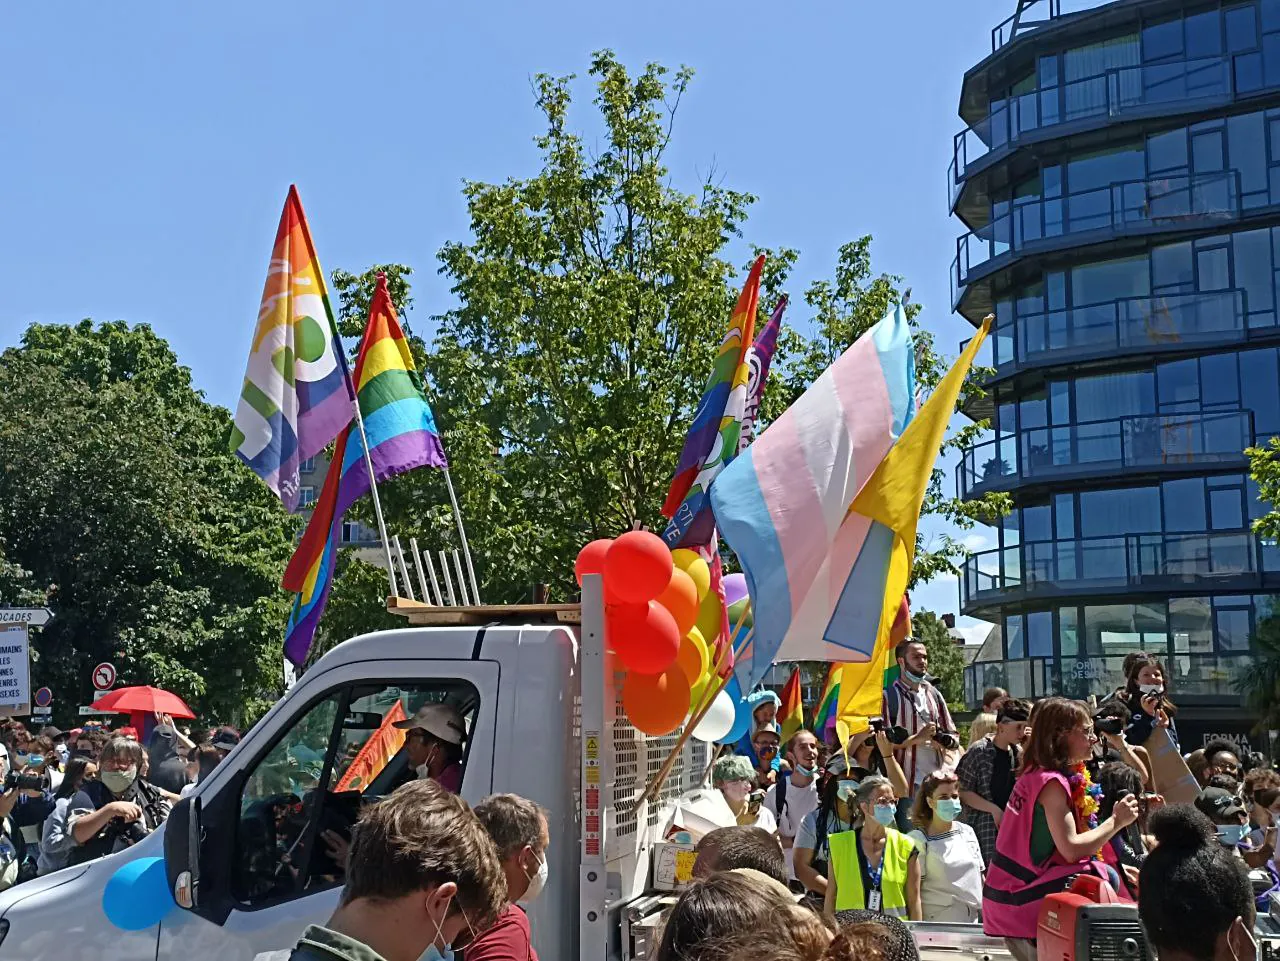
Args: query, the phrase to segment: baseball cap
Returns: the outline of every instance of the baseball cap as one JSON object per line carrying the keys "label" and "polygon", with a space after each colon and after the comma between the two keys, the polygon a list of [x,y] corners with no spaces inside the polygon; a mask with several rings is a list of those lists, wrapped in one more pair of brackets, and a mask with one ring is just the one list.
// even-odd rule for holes
{"label": "baseball cap", "polygon": [[466,733],[461,714],[452,706],[442,703],[425,704],[409,719],[394,723],[394,727],[401,730],[419,729],[448,744],[461,745]]}
{"label": "baseball cap", "polygon": [[239,734],[231,728],[223,727],[214,732],[210,742],[213,747],[219,750],[229,752],[239,743],[240,739]]}
{"label": "baseball cap", "polygon": [[780,739],[780,726],[774,722],[767,722],[757,726],[752,736],[753,738],[761,733],[771,733]]}
{"label": "baseball cap", "polygon": [[1195,800],[1195,805],[1198,809],[1212,820],[1219,820],[1224,818],[1233,817],[1245,812],[1245,808],[1241,799],[1231,792],[1222,788],[1210,787],[1204,789]]}

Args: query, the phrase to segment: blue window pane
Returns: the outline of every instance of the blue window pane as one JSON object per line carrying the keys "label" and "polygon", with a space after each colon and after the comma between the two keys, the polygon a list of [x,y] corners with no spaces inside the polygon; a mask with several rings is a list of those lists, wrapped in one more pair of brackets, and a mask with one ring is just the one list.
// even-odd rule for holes
{"label": "blue window pane", "polygon": [[1264,74],[1262,53],[1255,52],[1236,55],[1234,59],[1234,69],[1236,90],[1240,93],[1248,93],[1262,88]]}
{"label": "blue window pane", "polygon": [[1201,478],[1189,478],[1164,482],[1161,486],[1164,514],[1165,531],[1173,532],[1198,531],[1207,530],[1204,483]]}
{"label": "blue window pane", "polygon": [[1069,191],[1073,194],[1105,188],[1122,181],[1143,179],[1145,172],[1144,148],[1132,145],[1077,156],[1067,163],[1067,183]]}
{"label": "blue window pane", "polygon": [[1052,614],[1046,610],[1042,612],[1031,612],[1026,615],[1026,643],[1028,657],[1048,657],[1053,655],[1053,643]]}
{"label": "blue window pane", "polygon": [[1262,30],[1264,34],[1273,31],[1280,30],[1280,0],[1260,0]]}
{"label": "blue window pane", "polygon": [[1181,18],[1176,18],[1150,25],[1144,28],[1142,36],[1143,60],[1147,63],[1181,56],[1183,52],[1183,26]]}
{"label": "blue window pane", "polygon": [[1245,525],[1242,493],[1239,489],[1209,490],[1210,520],[1210,530],[1241,530]]}
{"label": "blue window pane", "polygon": [[1187,135],[1185,129],[1177,129],[1166,133],[1151,135],[1147,141],[1148,168],[1152,174],[1186,170],[1188,162],[1188,152]]}
{"label": "blue window pane", "polygon": [[1054,499],[1055,533],[1058,540],[1070,540],[1075,538],[1074,498],[1073,494],[1056,494]]}
{"label": "blue window pane", "polygon": [[1267,348],[1241,352],[1240,358],[1240,370],[1243,406],[1253,412],[1255,430],[1260,441],[1267,436],[1280,432],[1280,376],[1277,371],[1277,361],[1275,349]]}
{"label": "blue window pane", "polygon": [[1249,650],[1249,639],[1250,633],[1248,609],[1220,609],[1215,612],[1217,642],[1219,651],[1230,652],[1243,652]]}
{"label": "blue window pane", "polygon": [[1192,170],[1197,173],[1217,172],[1225,169],[1222,134],[1217,130],[1193,135],[1192,140]]}
{"label": "blue window pane", "polygon": [[1192,249],[1190,242],[1182,242],[1153,248],[1151,255],[1153,288],[1162,292],[1180,291],[1191,291],[1195,289],[1195,280],[1193,264]]}
{"label": "blue window pane", "polygon": [[1084,422],[1151,413],[1155,412],[1155,376],[1150,370],[1125,373],[1100,375],[1078,378],[1075,385],[1076,393],[1077,421]]}
{"label": "blue window pane", "polygon": [[1222,47],[1221,28],[1218,9],[1212,9],[1202,13],[1190,15],[1185,18],[1185,49],[1187,58],[1192,59],[1220,55]]}
{"label": "blue window pane", "polygon": [[1062,656],[1075,655],[1078,650],[1078,609],[1074,607],[1064,607],[1058,609],[1059,637],[1060,652]]}
{"label": "blue window pane", "polygon": [[1280,85],[1280,34],[1274,34],[1264,35],[1262,46],[1264,78],[1264,86]]}
{"label": "blue window pane", "polygon": [[1160,504],[1158,488],[1153,487],[1133,488],[1081,492],[1079,496],[1081,536],[1086,538],[1121,536],[1127,533],[1160,531]]}
{"label": "blue window pane", "polygon": [[1227,127],[1230,166],[1239,172],[1241,193],[1248,194],[1268,190],[1267,157],[1264,115],[1258,112],[1229,118]]}
{"label": "blue window pane", "polygon": [[1022,508],[1022,528],[1023,540],[1026,542],[1052,540],[1049,504],[1043,505],[1030,506]]}
{"label": "blue window pane", "polygon": [[1199,369],[1196,361],[1193,359],[1162,364],[1157,367],[1157,380],[1159,407],[1161,412],[1169,412],[1199,408]]}
{"label": "blue window pane", "polygon": [[1255,4],[1249,3],[1229,8],[1224,11],[1227,47],[1232,53],[1253,49],[1257,44],[1257,35],[1255,11]]}
{"label": "blue window pane", "polygon": [[1201,360],[1201,367],[1202,405],[1207,408],[1226,408],[1235,409],[1239,407],[1239,390],[1236,355],[1232,354],[1205,355]]}
{"label": "blue window pane", "polygon": [[1149,263],[1147,257],[1132,257],[1083,265],[1073,268],[1071,274],[1071,285],[1073,302],[1077,307],[1091,304],[1108,303],[1120,298],[1148,296],[1150,292]]}
{"label": "blue window pane", "polygon": [[1023,631],[1023,617],[1019,615],[1005,617],[1004,628],[1004,633],[1006,644],[1007,658],[1016,659],[1025,657],[1025,641]]}
{"label": "blue window pane", "polygon": [[1231,288],[1228,253],[1225,247],[1197,251],[1197,267],[1199,275],[1199,290],[1206,291],[1226,290]]}

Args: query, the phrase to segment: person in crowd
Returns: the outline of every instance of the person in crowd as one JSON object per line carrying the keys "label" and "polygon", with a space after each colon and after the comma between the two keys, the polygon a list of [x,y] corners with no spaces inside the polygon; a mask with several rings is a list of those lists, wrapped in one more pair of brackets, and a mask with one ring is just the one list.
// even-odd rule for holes
{"label": "person in crowd", "polygon": [[35,780],[40,787],[19,787],[17,802],[11,812],[11,824],[21,855],[20,881],[36,876],[38,851],[43,825],[55,809],[54,790],[63,783],[63,774],[50,771],[50,763],[54,755],[54,744],[48,737],[39,736],[31,740],[28,753],[22,756],[25,760],[25,766],[15,770],[21,775]]}
{"label": "person in crowd", "polygon": [[136,727],[131,725],[127,725],[120,728],[116,731],[117,736],[123,737],[136,742],[140,742],[139,733]]}
{"label": "person in crowd", "polygon": [[755,773],[755,786],[761,790],[766,790],[772,787],[781,773],[781,763],[779,758],[780,730],[775,722],[759,726],[753,735],[752,742],[754,752],[757,759]]}
{"label": "person in crowd", "polygon": [[58,763],[54,742],[48,737],[44,735],[39,735],[30,742],[26,763],[27,773],[43,776],[48,779],[50,791],[56,791],[62,780],[62,774],[58,767]]}
{"label": "person in crowd", "polygon": [[971,723],[969,734],[969,747],[973,746],[987,736],[995,733],[1000,702],[1009,697],[1008,693],[1005,689],[998,687],[990,687],[984,692],[981,711]]}
{"label": "person in crowd", "polygon": [[1162,961],[1258,961],[1259,951],[1254,937],[1255,907],[1254,896],[1245,867],[1215,840],[1214,826],[1201,812],[1188,805],[1172,805],[1152,815],[1149,826],[1156,843],[1139,872],[1138,912],[1149,940]]}
{"label": "person in crowd", "polygon": [[148,745],[148,755],[150,763],[149,780],[153,785],[177,797],[189,782],[188,769],[188,755],[196,746],[178,730],[170,715],[159,714]]}
{"label": "person in crowd", "polygon": [[1214,739],[1205,744],[1203,749],[1206,765],[1202,778],[1202,783],[1207,784],[1212,775],[1223,774],[1239,780],[1242,775],[1238,749],[1234,743],[1225,739]]}
{"label": "person in crowd", "polygon": [[911,933],[905,924],[895,917],[879,913],[860,910],[838,911],[835,918],[839,930],[824,956],[824,961],[919,961],[919,952]]}
{"label": "person in crowd", "polygon": [[484,799],[475,807],[475,814],[494,842],[506,882],[507,902],[492,925],[467,944],[458,956],[463,961],[537,961],[537,955],[532,946],[529,922],[526,913],[516,902],[530,902],[541,894],[548,879],[549,827],[544,810],[532,801],[513,794],[494,794]]}
{"label": "person in crowd", "polygon": [[1257,850],[1269,845],[1274,852],[1277,835],[1277,823],[1280,818],[1280,785],[1268,785],[1264,787],[1254,787],[1251,801],[1246,802],[1250,811],[1250,832],[1246,839],[1250,848]]}
{"label": "person in crowd", "polygon": [[694,881],[681,894],[665,922],[654,961],[738,961],[743,958],[756,958],[760,946],[785,949],[784,956],[799,961],[821,961],[833,933],[818,915],[796,904],[782,886],[755,871],[741,869],[717,873]]}
{"label": "person in crowd", "polygon": [[196,787],[206,779],[218,765],[224,756],[222,752],[211,744],[202,744],[197,747],[188,758],[188,766],[187,771],[188,783],[180,790],[180,797],[188,796],[195,791]]}
{"label": "person in crowd", "polygon": [[452,956],[452,943],[466,935],[473,937],[488,928],[507,906],[507,885],[495,844],[476,814],[456,795],[430,779],[419,779],[401,786],[379,803],[365,807],[353,832],[342,893],[337,909],[325,925],[307,926],[290,957],[290,961],[415,961],[439,961]]}
{"label": "person in crowd", "polygon": [[981,907],[984,862],[976,834],[970,826],[958,820],[962,807],[957,774],[946,770],[933,772],[923,782],[914,802],[912,822],[916,829],[909,836],[920,852],[920,894],[923,921],[968,923],[979,921]]}
{"label": "person in crowd", "polygon": [[409,719],[395,723],[395,727],[406,732],[405,749],[409,763],[419,779],[433,779],[447,790],[457,793],[461,789],[463,745],[466,733],[463,717],[453,706],[445,703],[430,703],[424,705]]}
{"label": "person in crowd", "polygon": [[997,714],[995,731],[970,747],[957,766],[959,797],[963,806],[960,821],[972,828],[978,840],[984,864],[989,864],[995,851],[997,830],[1015,783],[1015,776],[1021,755],[1021,742],[1029,721],[1031,706],[1026,700],[1006,699],[1001,704]]}
{"label": "person in crowd", "polygon": [[[1140,803],[1138,820],[1117,832],[1101,850],[1103,861],[1115,868],[1124,893],[1136,900],[1138,872],[1148,853],[1143,833],[1142,816],[1144,812]],[[1143,782],[1139,772],[1123,762],[1110,762],[1101,769],[1098,783],[1102,793],[1099,802],[1098,818],[1104,820],[1112,815],[1116,802],[1129,795],[1142,798]],[[1163,806],[1163,798],[1157,795],[1147,795],[1146,800],[1147,811],[1151,812]]]}
{"label": "person in crowd", "polygon": [[67,826],[76,841],[70,855],[70,863],[77,864],[126,848],[146,836],[167,818],[169,805],[140,774],[145,756],[143,748],[137,741],[118,736],[108,741],[99,756],[97,780],[83,780],[80,787],[68,804]]}
{"label": "person in crowd", "polygon": [[[1090,774],[1096,782],[1103,766],[1113,763],[1123,763],[1137,771],[1144,785],[1152,785],[1150,769],[1145,749],[1132,747],[1123,732],[1123,727],[1129,720],[1130,708],[1121,701],[1113,698],[1100,705],[1094,714],[1095,730],[1098,739],[1091,757],[1087,764]],[[1109,719],[1111,726],[1118,726],[1122,729],[1118,732],[1096,730],[1098,722],[1106,723]],[[1162,719],[1157,723],[1163,725],[1166,721]]]}
{"label": "person in crowd", "polygon": [[235,728],[228,726],[222,726],[212,732],[209,739],[209,743],[220,752],[221,757],[225,758],[240,742],[240,734]]}
{"label": "person in crowd", "polygon": [[1266,846],[1257,850],[1248,849],[1244,842],[1249,832],[1247,811],[1241,799],[1231,791],[1220,787],[1211,786],[1205,788],[1195,800],[1195,807],[1208,817],[1214,826],[1217,837],[1222,846],[1241,859],[1251,868],[1263,867],[1274,854],[1274,846]]}
{"label": "person in crowd", "polygon": [[69,760],[61,784],[54,795],[54,808],[44,822],[40,841],[37,862],[38,875],[50,874],[68,865],[71,852],[76,843],[67,825],[70,801],[80,790],[85,780],[91,780],[97,777],[97,763],[88,757],[74,757]]}
{"label": "person in crowd", "polygon": [[756,772],[751,766],[751,761],[742,755],[725,755],[716,761],[712,770],[712,784],[721,794],[738,824],[760,827],[772,835],[777,832],[777,824],[773,814],[763,803],[751,803],[751,795],[754,789]]}
{"label": "person in crowd", "polygon": [[1099,848],[1122,829],[1138,819],[1138,799],[1130,794],[1115,802],[1111,816],[1094,826],[1096,797],[1089,791],[1086,765],[1095,744],[1092,715],[1083,703],[1053,696],[1039,702],[1031,723],[1031,733],[1015,786],[999,828],[995,852],[989,864],[983,900],[983,927],[988,936],[1004,937],[1011,953],[1021,961],[1035,958],[1034,942],[1041,899],[1033,893],[1048,890],[1056,883],[1088,870],[1110,881],[1114,872],[1092,859]]}
{"label": "person in crowd", "polygon": [[786,886],[788,881],[786,864],[777,838],[760,828],[749,826],[719,827],[700,838],[695,848],[696,859],[692,871],[694,877],[706,877],[716,872],[752,868]]}
{"label": "person in crowd", "polygon": [[1184,755],[1184,760],[1197,783],[1203,788],[1208,776],[1206,772],[1208,765],[1203,749],[1201,748]]}
{"label": "person in crowd", "polygon": [[818,907],[825,903],[830,868],[829,838],[833,835],[854,829],[857,812],[855,794],[861,777],[869,776],[871,772],[860,769],[847,770],[843,755],[835,754],[828,763],[826,770],[827,775],[820,794],[819,806],[802,820],[796,835],[793,851],[793,865],[798,881],[805,887],[810,905]]}
{"label": "person in crowd", "polygon": [[1162,662],[1156,655],[1145,652],[1136,652],[1126,657],[1126,686],[1118,691],[1110,698],[1124,705],[1127,715],[1123,731],[1124,739],[1131,746],[1142,746],[1158,727],[1167,728],[1176,746],[1177,734],[1173,719],[1178,710],[1168,695],[1167,676]]}
{"label": "person in crowd", "polygon": [[84,757],[89,759],[96,760],[107,739],[105,733],[97,729],[88,728],[77,731],[71,741],[72,748],[71,757]]}
{"label": "person in crowd", "polygon": [[[796,881],[792,860],[795,838],[802,820],[818,808],[819,801],[817,781],[819,749],[818,739],[811,731],[801,729],[789,740],[786,747],[786,758],[791,770],[780,774],[776,782],[766,793],[763,806],[773,812],[778,828],[778,833],[785,856],[788,876],[792,881]],[[803,890],[798,881],[796,886]]]}
{"label": "person in crowd", "polygon": [[[734,752],[751,760],[753,767],[760,768],[763,763],[755,751],[754,740],[756,731],[765,726],[775,724],[777,712],[781,705],[780,699],[775,692],[765,689],[754,691],[746,697],[752,713],[750,728],[735,745]],[[780,769],[781,760],[776,754],[769,765],[775,772]]]}
{"label": "person in crowd", "polygon": [[942,766],[946,753],[959,747],[959,739],[945,700],[927,678],[928,656],[925,644],[909,638],[898,644],[895,654],[900,676],[885,690],[882,700],[882,715],[885,725],[903,727],[909,735],[905,743],[892,747],[905,771],[911,790],[909,794],[900,796],[897,823],[902,832],[910,831],[911,799],[924,778]]}
{"label": "person in crowd", "polygon": [[877,774],[862,779],[855,794],[862,821],[858,828],[829,836],[830,868],[825,899],[825,912],[830,918],[838,910],[862,908],[913,920],[921,920],[921,869],[917,849],[909,838],[896,830],[897,798],[888,779]]}
{"label": "person in crowd", "polygon": [[1215,774],[1209,778],[1206,787],[1214,788],[1223,790],[1241,799],[1242,783],[1234,777],[1226,774]]}

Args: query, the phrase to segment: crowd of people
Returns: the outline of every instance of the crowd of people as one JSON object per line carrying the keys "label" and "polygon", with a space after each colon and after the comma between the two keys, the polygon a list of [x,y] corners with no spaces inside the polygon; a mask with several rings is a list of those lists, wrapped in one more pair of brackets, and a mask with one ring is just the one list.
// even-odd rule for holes
{"label": "crowd of people", "polygon": [[0,725],[0,889],[126,848],[153,831],[167,816],[173,804],[192,790],[239,741],[239,733],[228,726],[204,733],[198,744],[166,715],[157,716],[145,747],[135,726],[126,726],[113,730],[94,723],[67,732],[49,725],[34,733],[21,722],[10,718]]}

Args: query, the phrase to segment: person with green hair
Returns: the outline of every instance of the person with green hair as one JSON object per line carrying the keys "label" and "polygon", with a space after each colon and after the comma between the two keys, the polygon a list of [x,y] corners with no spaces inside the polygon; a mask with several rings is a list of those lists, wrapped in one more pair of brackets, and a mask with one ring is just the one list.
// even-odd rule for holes
{"label": "person with green hair", "polygon": [[763,804],[763,794],[758,792],[753,796],[755,781],[755,770],[749,759],[740,755],[728,755],[717,760],[712,769],[712,783],[724,799],[737,824],[759,827],[776,836],[777,824],[774,815]]}

